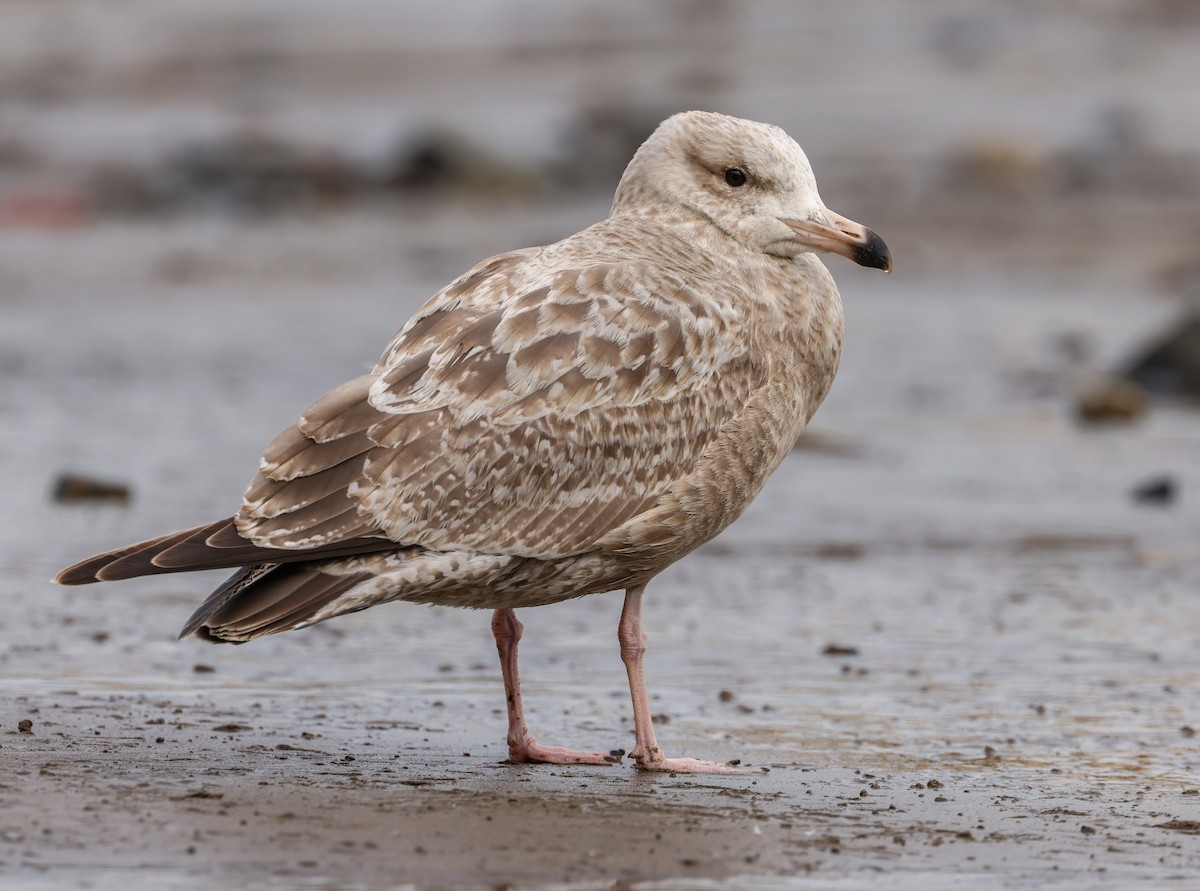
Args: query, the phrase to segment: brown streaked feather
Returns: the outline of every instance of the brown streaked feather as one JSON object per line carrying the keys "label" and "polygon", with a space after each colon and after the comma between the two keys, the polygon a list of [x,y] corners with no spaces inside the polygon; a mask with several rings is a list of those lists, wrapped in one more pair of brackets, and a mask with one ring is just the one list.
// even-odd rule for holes
{"label": "brown streaked feather", "polygon": [[287,550],[260,547],[237,535],[232,518],[227,518],[216,522],[137,543],[92,557],[61,571],[54,581],[64,585],[79,585],[102,581],[112,581],[148,575],[205,569],[226,568],[261,563],[291,563],[359,555],[396,549],[395,543],[383,538],[365,536],[336,541],[323,546],[302,550]]}
{"label": "brown streaked feather", "polygon": [[376,379],[376,375],[364,375],[338,387],[321,397],[304,411],[300,420],[295,426],[307,437],[318,443],[325,443],[364,431],[379,419],[379,412],[374,409],[367,400],[369,389]]}
{"label": "brown streaked feather", "polygon": [[346,575],[330,575],[305,565],[263,564],[242,569],[219,587],[191,616],[179,635],[181,639],[192,634],[217,642],[244,642],[266,635],[288,630],[317,613],[323,607],[369,576],[365,573]]}
{"label": "brown streaked feather", "polygon": [[360,514],[356,503],[343,491],[338,491],[294,511],[268,518],[256,517],[248,523],[240,515],[236,520],[240,534],[262,547],[292,549],[305,549],[371,534],[374,529]]}
{"label": "brown streaked feather", "polygon": [[[305,437],[305,446],[292,451],[285,460],[273,464],[265,454],[259,471],[267,477],[279,481],[289,481],[302,476],[310,476],[353,458],[363,455],[375,445],[364,430],[341,438],[319,443]],[[286,431],[281,437],[286,435],[289,447],[293,438],[290,432]]]}
{"label": "brown streaked feather", "polygon": [[279,567],[280,564],[267,563],[242,567],[213,591],[191,615],[176,639],[181,640],[194,633],[199,637],[215,643],[231,642],[209,634],[201,626],[212,613],[218,610],[261,577]]}
{"label": "brown streaked feather", "polygon": [[312,475],[298,477],[290,481],[272,480],[259,474],[247,490],[244,497],[245,504],[257,515],[269,519],[300,509],[338,492],[345,493],[351,484],[362,476],[363,466],[363,456],[354,456],[346,461]]}
{"label": "brown streaked feather", "polygon": [[[457,302],[450,301],[442,305],[426,305],[402,330],[392,342],[397,351],[392,360],[379,363],[389,369],[401,366],[400,357],[411,357],[436,350],[444,345],[447,332],[460,330],[479,318],[479,314],[466,308],[459,308]],[[402,345],[403,351],[398,350]]]}
{"label": "brown streaked feather", "polygon": [[75,585],[134,577],[142,573],[134,571],[124,575],[117,570],[110,576],[104,572],[110,566],[126,564],[130,566],[153,566],[151,559],[155,554],[188,536],[202,531],[210,534],[225,525],[231,525],[228,518],[199,527],[135,543],[94,556],[79,562],[61,571],[54,579],[55,584]]}
{"label": "brown streaked feather", "polygon": [[[579,552],[642,509],[693,469],[708,442],[761,382],[765,369],[745,358],[746,344],[736,333],[740,310],[737,294],[713,277],[714,291],[699,298],[684,272],[644,263],[599,261],[539,277],[525,264],[504,263],[479,278],[475,290],[454,285],[432,300],[394,339],[377,368],[368,399],[380,414],[368,434],[375,444],[351,490],[366,516],[394,541],[442,549],[462,548],[553,558]],[[690,432],[664,449],[655,447],[648,432],[673,423]],[[256,525],[242,530],[258,537]]]}
{"label": "brown streaked feather", "polygon": [[412,389],[424,374],[434,351],[433,347],[424,351],[406,357],[387,371],[382,377],[382,383],[389,391],[402,392]]}
{"label": "brown streaked feather", "polygon": [[448,299],[453,300],[465,294],[472,294],[485,289],[488,281],[494,279],[505,281],[512,272],[520,268],[528,256],[536,252],[538,248],[529,248],[504,253],[485,260],[473,267],[444,289],[443,296]]}
{"label": "brown streaked feather", "polygon": [[240,548],[245,546],[246,540],[237,532],[236,522],[222,521],[222,525],[205,540],[206,545],[215,548]]}
{"label": "brown streaked feather", "polygon": [[368,432],[383,416],[368,402],[367,395],[377,376],[367,374],[335,389],[311,404],[298,424],[280,434],[264,455],[259,472],[246,491],[236,521],[239,533],[259,546],[270,548],[302,548],[324,546],[338,541],[371,535],[376,530],[370,521],[360,517],[351,489],[361,481],[364,462],[375,445]]}
{"label": "brown streaked feather", "polygon": [[[383,414],[381,420],[369,429],[368,434],[375,443],[385,449],[390,449],[401,446],[435,430],[446,427],[451,417],[442,408],[408,414]],[[377,451],[370,457],[378,457]]]}
{"label": "brown streaked feather", "polygon": [[288,465],[292,459],[314,445],[313,440],[303,434],[296,425],[292,425],[282,431],[268,443],[260,459],[260,471],[272,478],[281,480],[287,478],[276,469]]}
{"label": "brown streaked feather", "polygon": [[329,586],[321,581],[340,582],[344,577],[326,575],[303,565],[276,566],[257,576],[247,584],[239,585],[236,595],[227,599],[220,608],[212,611],[205,621],[211,628],[250,633],[290,615],[304,612]]}
{"label": "brown streaked feather", "polygon": [[269,479],[282,482],[317,473],[364,453],[373,445],[365,432],[382,417],[367,401],[367,395],[377,376],[365,375],[339,386],[312,403],[304,412],[299,422],[285,429],[268,444],[260,461],[260,473]]}
{"label": "brown streaked feather", "polygon": [[453,362],[462,357],[466,357],[480,351],[491,351],[495,329],[504,316],[502,310],[480,314],[467,324],[463,325],[454,336],[445,340],[435,349],[431,363],[441,361],[443,357],[449,357],[449,362]]}

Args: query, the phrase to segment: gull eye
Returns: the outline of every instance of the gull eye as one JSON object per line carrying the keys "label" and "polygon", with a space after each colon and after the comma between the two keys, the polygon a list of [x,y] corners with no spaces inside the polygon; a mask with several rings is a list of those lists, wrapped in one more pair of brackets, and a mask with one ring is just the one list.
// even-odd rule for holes
{"label": "gull eye", "polygon": [[735,167],[731,167],[724,170],[724,179],[727,185],[735,188],[743,186],[747,181],[747,177],[744,171]]}

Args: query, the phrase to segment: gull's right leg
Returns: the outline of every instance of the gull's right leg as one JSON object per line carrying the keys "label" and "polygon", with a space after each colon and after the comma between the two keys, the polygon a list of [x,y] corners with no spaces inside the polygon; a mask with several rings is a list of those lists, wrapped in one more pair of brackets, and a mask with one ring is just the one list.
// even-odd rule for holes
{"label": "gull's right leg", "polygon": [[738,768],[735,762],[725,764],[686,758],[666,758],[658,745],[654,731],[644,669],[644,657],[646,649],[646,636],[642,628],[641,615],[642,597],[645,585],[627,589],[625,602],[618,629],[621,657],[627,670],[634,713],[635,733],[635,746],[630,756],[639,770],[685,773],[762,773],[762,769],[753,770]]}
{"label": "gull's right leg", "polygon": [[625,752],[604,753],[577,751],[561,747],[539,745],[529,733],[523,714],[518,666],[517,652],[523,629],[512,608],[494,610],[491,626],[499,654],[507,702],[509,761],[515,763],[583,764],[609,766],[620,761]]}

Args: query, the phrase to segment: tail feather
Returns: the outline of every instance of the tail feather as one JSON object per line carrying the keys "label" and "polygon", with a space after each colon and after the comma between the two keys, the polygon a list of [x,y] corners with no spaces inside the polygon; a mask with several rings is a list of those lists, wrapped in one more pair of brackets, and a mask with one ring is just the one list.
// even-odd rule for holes
{"label": "tail feather", "polygon": [[230,578],[199,607],[182,629],[180,638],[194,634],[209,641],[242,643],[262,636],[295,628],[358,583],[368,578],[370,574],[331,575],[304,564],[262,564],[244,568]]}
{"label": "tail feather", "polygon": [[261,547],[239,536],[232,517],[130,545],[89,558],[61,571],[53,581],[63,585],[79,585],[102,581],[113,581],[147,575],[207,569],[306,562],[397,549],[396,543],[380,538],[361,536],[314,548],[299,550]]}

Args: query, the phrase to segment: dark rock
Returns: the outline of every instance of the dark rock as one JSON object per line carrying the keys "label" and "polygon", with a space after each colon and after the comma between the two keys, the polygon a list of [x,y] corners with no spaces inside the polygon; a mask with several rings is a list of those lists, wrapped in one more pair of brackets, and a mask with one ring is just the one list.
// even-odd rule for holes
{"label": "dark rock", "polygon": [[1148,505],[1169,505],[1175,501],[1177,494],[1177,485],[1173,477],[1163,475],[1150,478],[1136,486],[1132,492],[1132,497],[1136,503]]}
{"label": "dark rock", "polygon": [[824,647],[821,654],[825,656],[855,656],[859,655],[859,649],[854,646],[840,645],[831,643]]}
{"label": "dark rock", "polygon": [[81,474],[64,473],[59,476],[55,482],[52,494],[53,501],[68,504],[86,502],[111,502],[125,505],[130,502],[132,495],[130,487],[126,484],[101,480]]}
{"label": "dark rock", "polygon": [[246,731],[252,729],[250,726],[238,723],[226,723],[213,728],[214,731],[224,733],[237,733]]}
{"label": "dark rock", "polygon": [[1082,394],[1076,405],[1076,416],[1083,423],[1099,423],[1130,422],[1138,419],[1145,413],[1146,407],[1145,393],[1139,385],[1131,381],[1112,377],[1094,385]]}
{"label": "dark rock", "polygon": [[536,171],[505,160],[459,134],[438,130],[429,130],[402,145],[382,177],[382,186],[400,191],[421,193],[458,192],[486,199],[523,198],[537,193],[541,186],[540,177]]}

